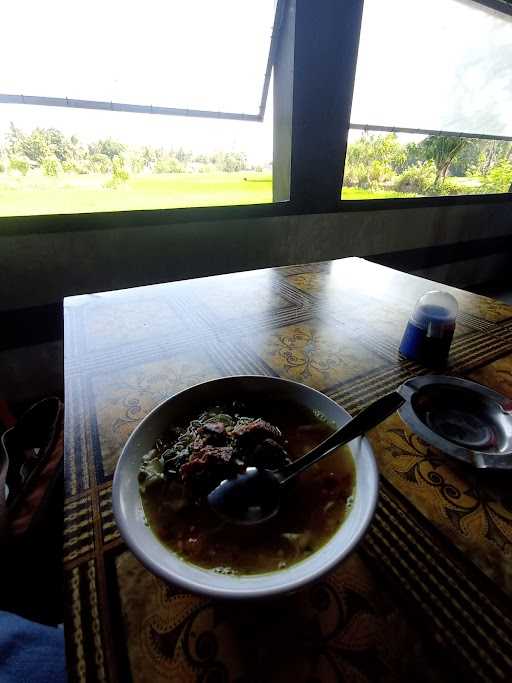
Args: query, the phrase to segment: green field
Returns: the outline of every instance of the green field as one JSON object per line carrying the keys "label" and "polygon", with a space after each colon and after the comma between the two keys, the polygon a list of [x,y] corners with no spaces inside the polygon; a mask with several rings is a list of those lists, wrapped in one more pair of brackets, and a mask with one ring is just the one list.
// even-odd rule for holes
{"label": "green field", "polygon": [[[268,203],[272,201],[272,182],[270,174],[245,172],[237,173],[208,173],[152,174],[133,176],[126,182],[115,188],[106,187],[111,175],[92,174],[84,175],[62,174],[55,178],[45,176],[36,171],[31,171],[26,177],[5,173],[0,175],[0,216],[77,213],[145,209],[155,209],[225,205]],[[372,191],[355,188],[346,188],[343,192],[343,199],[363,199],[407,196],[393,191]]]}
{"label": "green field", "polygon": [[25,177],[0,176],[0,216],[94,212],[143,209],[156,209],[201,206],[265,203],[272,201],[272,183],[269,175],[228,173],[202,174],[193,173],[140,175],[132,177],[115,189],[106,187],[111,175],[92,174],[82,175],[64,174],[54,179],[32,172]]}
{"label": "green field", "polygon": [[371,190],[354,187],[347,187],[342,189],[342,199],[349,200],[380,199],[413,197],[417,195],[404,193],[391,190]]}

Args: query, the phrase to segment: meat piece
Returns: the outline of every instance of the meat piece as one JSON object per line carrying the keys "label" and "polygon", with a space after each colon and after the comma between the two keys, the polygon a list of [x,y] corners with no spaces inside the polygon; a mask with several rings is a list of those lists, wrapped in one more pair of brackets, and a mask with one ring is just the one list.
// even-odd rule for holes
{"label": "meat piece", "polygon": [[204,432],[210,434],[215,434],[220,435],[226,433],[226,428],[223,422],[213,422],[211,423],[206,423],[200,430]]}
{"label": "meat piece", "polygon": [[233,469],[232,461],[233,457],[233,450],[230,446],[222,447],[215,447],[210,445],[206,445],[193,453],[190,459],[187,463],[183,464],[180,471],[183,482],[190,490],[196,494],[201,495],[207,494],[211,490],[230,474]]}
{"label": "meat piece", "polygon": [[204,439],[205,442],[209,444],[220,445],[224,445],[227,439],[226,428],[222,422],[213,422],[204,424],[198,431]]}
{"label": "meat piece", "polygon": [[285,449],[273,439],[267,438],[260,443],[255,445],[254,449],[247,453],[247,464],[272,470],[278,469],[285,466],[291,462]]}
{"label": "meat piece", "polygon": [[232,436],[237,439],[239,445],[244,446],[249,443],[255,443],[269,437],[270,438],[277,441],[282,441],[282,434],[278,428],[260,418],[249,423],[238,426],[232,432]]}
{"label": "meat piece", "polygon": [[228,464],[231,460],[233,454],[233,450],[230,446],[224,447],[216,447],[209,445],[205,445],[193,453],[189,461],[181,466],[181,472],[182,476],[185,480],[188,477],[190,472],[204,469],[208,466],[223,465]]}
{"label": "meat piece", "polygon": [[244,461],[248,465],[264,467],[271,469],[275,469],[289,462],[287,456],[286,452],[278,442],[283,440],[282,434],[279,429],[262,419],[256,419],[249,423],[241,425],[233,430],[232,435],[235,439],[236,451],[236,457]]}
{"label": "meat piece", "polygon": [[[192,443],[192,449],[194,452],[198,452],[202,450],[207,444],[207,439],[202,435],[197,435]],[[192,457],[196,457],[196,453],[194,453]]]}

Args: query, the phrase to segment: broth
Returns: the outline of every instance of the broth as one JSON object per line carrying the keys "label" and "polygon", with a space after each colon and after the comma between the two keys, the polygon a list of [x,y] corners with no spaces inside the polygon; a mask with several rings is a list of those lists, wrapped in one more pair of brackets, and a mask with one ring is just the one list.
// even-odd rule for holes
{"label": "broth", "polygon": [[[177,484],[160,479],[149,486],[141,485],[141,496],[147,521],[151,529],[168,548],[191,563],[222,573],[237,574],[256,574],[283,569],[308,557],[328,541],[343,522],[351,503],[355,484],[355,471],[350,449],[345,445],[304,472],[285,490],[278,515],[266,522],[252,527],[242,527],[222,521],[210,509],[204,497],[186,505],[176,504]],[[300,406],[287,406],[287,415],[283,415],[282,405],[269,405],[244,408],[244,414],[263,419],[279,428],[285,440],[288,457],[293,460],[303,455],[335,431],[335,426]]]}

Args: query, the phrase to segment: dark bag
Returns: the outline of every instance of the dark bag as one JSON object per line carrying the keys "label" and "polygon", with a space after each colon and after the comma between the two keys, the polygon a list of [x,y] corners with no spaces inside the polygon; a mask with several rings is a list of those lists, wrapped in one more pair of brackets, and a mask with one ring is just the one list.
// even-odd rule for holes
{"label": "dark bag", "polygon": [[61,474],[63,463],[63,405],[57,397],[43,399],[29,408],[13,426],[4,432],[1,439],[0,456],[0,534],[5,537],[18,537],[37,527],[39,520],[44,519],[44,513],[55,483]]}

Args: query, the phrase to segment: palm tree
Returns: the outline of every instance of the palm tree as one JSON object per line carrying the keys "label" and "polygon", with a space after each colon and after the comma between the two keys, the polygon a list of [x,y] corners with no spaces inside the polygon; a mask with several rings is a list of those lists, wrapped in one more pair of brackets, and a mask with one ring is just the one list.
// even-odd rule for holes
{"label": "palm tree", "polygon": [[435,184],[442,183],[445,179],[448,170],[455,157],[469,144],[469,140],[466,138],[451,136],[444,136],[436,135],[428,137],[420,143],[426,158],[431,160],[435,163],[436,169],[436,175]]}

